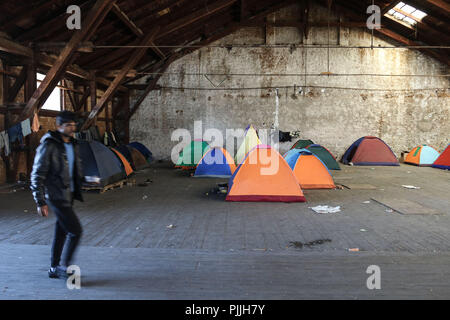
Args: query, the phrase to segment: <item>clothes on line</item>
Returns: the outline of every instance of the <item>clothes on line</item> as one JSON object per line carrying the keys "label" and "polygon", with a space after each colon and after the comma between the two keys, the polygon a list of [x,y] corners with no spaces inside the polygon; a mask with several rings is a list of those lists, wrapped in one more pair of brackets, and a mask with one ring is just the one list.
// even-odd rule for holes
{"label": "clothes on line", "polygon": [[21,122],[21,128],[23,137],[25,137],[30,134],[32,133],[31,130],[30,124],[30,120],[28,119],[27,119]]}
{"label": "clothes on line", "polygon": [[38,132],[40,127],[39,117],[38,117],[37,113],[35,113],[33,119],[32,125],[31,128],[33,132]]}
{"label": "clothes on line", "polygon": [[1,133],[0,131],[0,153],[3,148],[4,150],[5,156],[8,156],[10,152],[9,141],[9,137],[7,132],[6,131],[2,131]]}
{"label": "clothes on line", "polygon": [[21,123],[19,123],[8,129],[9,142],[12,143],[13,143],[17,140],[19,140],[20,144],[23,144],[23,139],[22,128]]}
{"label": "clothes on line", "polygon": [[104,137],[103,141],[104,140],[103,142],[105,146],[109,146],[109,137],[107,132],[104,133]]}

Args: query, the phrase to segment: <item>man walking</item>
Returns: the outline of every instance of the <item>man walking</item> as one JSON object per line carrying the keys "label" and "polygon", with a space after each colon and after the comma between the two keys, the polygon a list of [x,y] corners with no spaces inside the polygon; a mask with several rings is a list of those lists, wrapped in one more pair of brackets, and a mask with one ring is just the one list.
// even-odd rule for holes
{"label": "man walking", "polygon": [[[74,199],[83,201],[81,190],[83,178],[80,158],[76,141],[73,137],[76,130],[75,113],[68,111],[61,111],[56,119],[57,131],[50,131],[43,136],[36,151],[33,168],[31,175],[31,188],[37,207],[38,215],[48,218],[50,208],[57,218],[51,253],[51,266],[48,272],[49,278],[67,278],[67,267],[71,264],[72,258],[80,239],[82,232],[82,227],[72,207]],[[62,261],[60,261],[66,239],[67,238],[66,249]]]}

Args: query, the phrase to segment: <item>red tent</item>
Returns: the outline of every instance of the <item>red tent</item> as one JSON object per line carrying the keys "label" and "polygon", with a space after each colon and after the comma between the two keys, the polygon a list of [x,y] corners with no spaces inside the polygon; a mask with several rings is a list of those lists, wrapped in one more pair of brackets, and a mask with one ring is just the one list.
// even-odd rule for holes
{"label": "red tent", "polygon": [[390,148],[385,142],[380,139],[376,137],[370,136],[365,137],[361,138],[354,142],[351,147],[347,150],[342,159],[342,162],[345,164],[353,163],[354,165],[383,166],[399,166],[398,160]]}
{"label": "red tent", "polygon": [[441,154],[438,158],[433,164],[432,167],[450,170],[450,143],[447,147]]}

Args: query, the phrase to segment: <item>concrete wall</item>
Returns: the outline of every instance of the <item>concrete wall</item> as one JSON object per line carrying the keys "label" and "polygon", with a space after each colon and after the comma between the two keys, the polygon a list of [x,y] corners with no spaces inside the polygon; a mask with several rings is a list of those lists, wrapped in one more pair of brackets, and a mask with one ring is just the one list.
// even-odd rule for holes
{"label": "concrete wall", "polygon": [[[215,85],[221,88],[290,87],[279,90],[280,101],[279,118],[280,130],[286,131],[301,130],[301,138],[308,138],[327,147],[337,156],[342,155],[350,144],[361,136],[374,135],[384,139],[398,156],[402,150],[409,150],[419,144],[430,144],[441,150],[450,142],[450,90],[421,90],[428,88],[449,88],[449,78],[414,77],[326,76],[294,76],[286,77],[272,76],[234,77],[220,76],[186,75],[190,73],[211,74],[215,73],[298,74],[318,74],[328,71],[328,50],[323,48],[235,48],[229,50],[225,48],[203,48],[173,63],[167,71],[176,75],[165,75],[158,81],[163,89],[151,92],[132,119],[130,125],[130,139],[139,141],[147,145],[158,159],[169,158],[171,150],[178,142],[171,142],[171,133],[178,128],[185,128],[193,132],[194,121],[203,121],[203,129],[216,128],[225,133],[226,128],[243,128],[252,123],[257,129],[268,128],[275,122],[275,89],[235,90],[213,90]],[[329,50],[330,71],[337,74],[448,74],[448,68],[435,60],[417,51],[406,49],[353,49],[338,48]],[[328,28],[312,28],[307,39],[301,39],[299,31],[295,28],[268,28],[266,33],[263,28],[245,28],[213,44],[328,44]],[[330,43],[342,46],[370,46],[372,36],[364,29],[330,28]],[[298,7],[292,6],[268,17],[269,21],[293,19],[298,16]],[[325,21],[327,14],[325,7],[312,7],[311,20]],[[294,94],[294,85],[300,87],[306,84],[313,87],[304,89],[303,94]],[[375,38],[374,46],[393,45],[380,38]],[[212,90],[179,90],[166,87],[205,88]],[[288,150],[293,143],[280,143],[280,151]],[[131,104],[140,96],[138,91],[132,97]],[[347,87],[355,90],[333,89],[329,87]]]}

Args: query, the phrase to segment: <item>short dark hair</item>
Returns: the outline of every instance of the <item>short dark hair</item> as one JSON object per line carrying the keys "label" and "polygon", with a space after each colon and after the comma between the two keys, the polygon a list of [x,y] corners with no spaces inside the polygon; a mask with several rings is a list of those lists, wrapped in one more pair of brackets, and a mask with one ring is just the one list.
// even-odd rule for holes
{"label": "short dark hair", "polygon": [[68,111],[61,111],[56,118],[56,124],[59,125],[63,125],[64,123],[75,122],[76,122],[76,115],[74,112]]}

